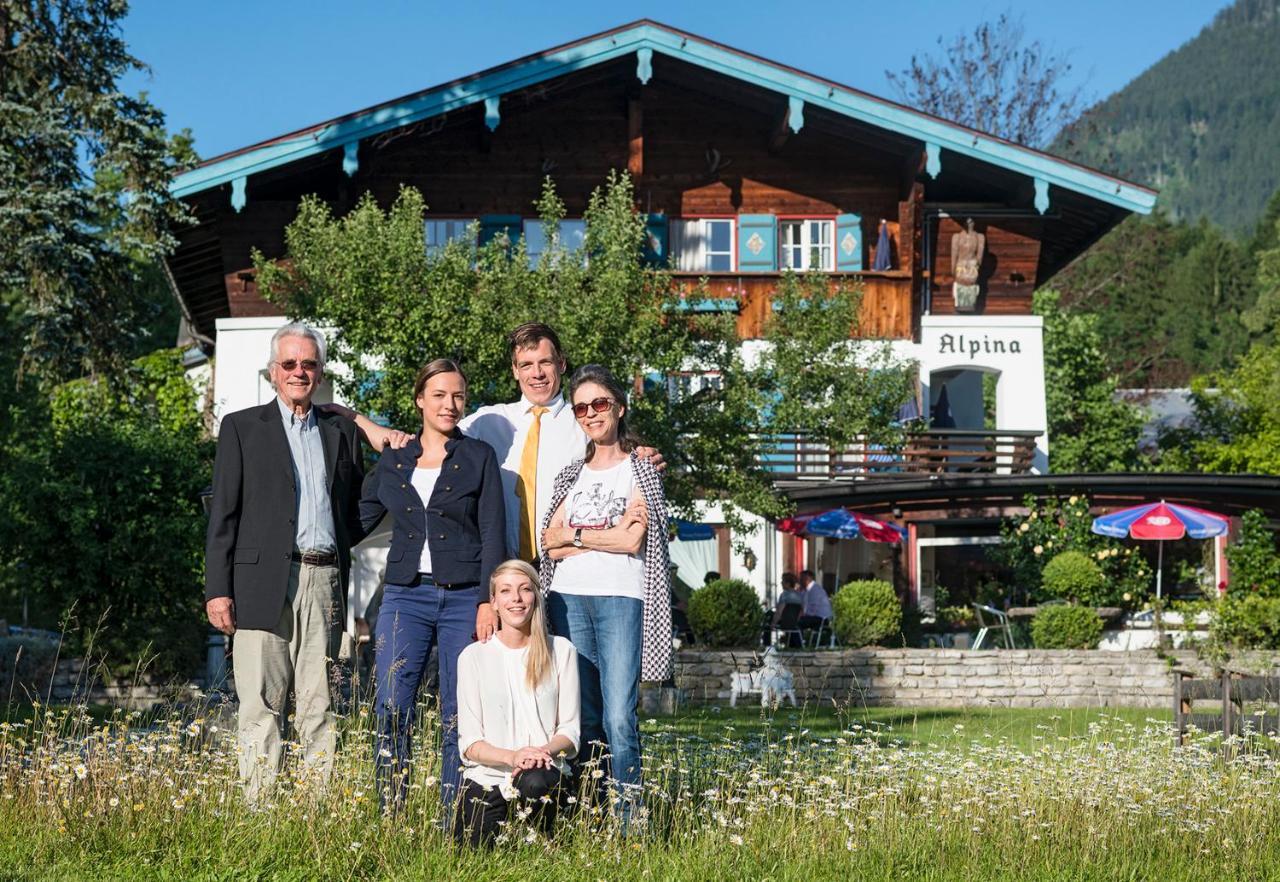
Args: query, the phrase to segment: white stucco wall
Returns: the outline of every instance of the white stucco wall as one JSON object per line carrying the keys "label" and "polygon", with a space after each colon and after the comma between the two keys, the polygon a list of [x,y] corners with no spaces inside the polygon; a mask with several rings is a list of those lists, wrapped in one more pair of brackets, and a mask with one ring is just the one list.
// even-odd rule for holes
{"label": "white stucco wall", "polygon": [[1043,319],[1037,316],[926,316],[921,319],[921,339],[911,355],[919,361],[922,398],[926,409],[931,399],[929,384],[932,372],[947,370],[978,370],[997,373],[999,377],[996,393],[996,428],[1002,430],[1031,430],[1040,432],[1033,469],[1039,473],[1047,473],[1049,447],[1043,359]]}

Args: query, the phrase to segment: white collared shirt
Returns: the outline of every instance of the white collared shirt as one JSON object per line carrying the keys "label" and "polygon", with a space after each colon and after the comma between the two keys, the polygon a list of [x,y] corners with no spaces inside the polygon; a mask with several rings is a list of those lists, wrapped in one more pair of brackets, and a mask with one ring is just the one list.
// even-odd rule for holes
{"label": "white collared shirt", "polygon": [[[494,448],[500,465],[506,508],[508,554],[513,557],[518,556],[521,503],[516,494],[521,460],[526,439],[533,422],[532,403],[524,395],[519,401],[483,407],[462,421],[459,427],[467,436],[487,443]],[[561,394],[547,404],[548,410],[541,417],[536,484],[536,527],[539,531],[550,506],[555,478],[563,468],[573,461],[584,457],[587,437]]]}

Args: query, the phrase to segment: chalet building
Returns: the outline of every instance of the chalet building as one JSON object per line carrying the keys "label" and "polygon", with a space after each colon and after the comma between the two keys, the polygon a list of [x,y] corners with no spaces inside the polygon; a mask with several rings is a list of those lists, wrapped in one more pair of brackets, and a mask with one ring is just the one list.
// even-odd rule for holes
{"label": "chalet building", "polygon": [[[284,318],[258,295],[249,253],[256,247],[270,257],[284,254],[284,230],[305,194],[319,194],[341,215],[368,191],[388,205],[403,184],[421,189],[430,207],[424,236],[428,248],[467,234],[526,236],[535,251],[542,232],[531,212],[545,175],[552,175],[568,210],[561,237],[580,235],[587,198],[613,168],[629,170],[654,248],[682,278],[709,279],[713,308],[733,310],[743,337],[758,336],[781,272],[814,269],[860,280],[865,291],[860,332],[919,362],[920,409],[934,429],[915,435],[901,458],[867,451],[827,451],[794,438],[767,455],[767,463],[799,498],[817,486],[870,487],[974,475],[995,480],[1043,475],[1048,457],[1041,320],[1031,314],[1031,294],[1130,213],[1149,213],[1156,197],[1151,190],[664,25],[643,20],[213,158],[174,179],[171,191],[189,204],[198,223],[184,230],[167,269],[191,330],[217,352],[214,393],[218,414],[264,402],[272,393],[260,371],[268,337]],[[910,525],[911,542],[900,556],[870,544],[794,541],[771,530],[756,531],[753,553],[739,560],[723,535],[675,550],[684,580],[699,583],[705,569],[748,578],[766,594],[781,571],[811,564],[829,580],[851,574],[890,574],[927,605],[941,564],[937,549],[990,542],[999,505],[934,501],[916,517],[886,493],[875,508]]]}

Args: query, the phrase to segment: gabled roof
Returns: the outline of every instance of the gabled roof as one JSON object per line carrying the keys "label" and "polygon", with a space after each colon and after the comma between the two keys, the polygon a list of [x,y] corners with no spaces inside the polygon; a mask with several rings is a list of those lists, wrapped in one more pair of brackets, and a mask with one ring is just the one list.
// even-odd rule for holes
{"label": "gabled roof", "polygon": [[484,103],[491,126],[498,125],[502,95],[633,53],[636,58],[636,76],[645,83],[651,75],[653,54],[668,56],[787,96],[791,102],[793,127],[798,130],[806,104],[818,107],[924,142],[930,175],[939,173],[943,148],[1034,178],[1038,206],[1047,205],[1049,185],[1065,188],[1126,210],[1146,214],[1154,207],[1156,191],[1038,151],[655,22],[642,20],[382,104],[215,157],[173,178],[171,193],[180,198],[228,183],[242,194],[246,176],[330,150],[344,148],[353,163],[356,145],[363,139],[463,107]]}

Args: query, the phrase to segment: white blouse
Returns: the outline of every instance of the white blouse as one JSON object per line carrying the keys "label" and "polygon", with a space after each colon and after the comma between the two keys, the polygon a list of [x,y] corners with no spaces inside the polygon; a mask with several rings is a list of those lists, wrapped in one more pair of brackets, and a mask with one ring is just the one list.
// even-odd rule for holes
{"label": "white blouse", "polygon": [[[527,685],[525,662],[528,649],[510,649],[495,636],[485,643],[473,642],[459,656],[457,672],[458,708],[458,747],[464,768],[464,777],[487,788],[497,787],[506,799],[513,799],[517,795],[512,783],[513,768],[507,765],[485,766],[467,758],[466,751],[479,740],[504,750],[544,745],[557,735],[565,735],[574,745],[567,755],[575,755],[580,745],[580,701],[577,652],[568,639],[552,636],[552,671],[534,692]],[[569,773],[565,757],[556,757],[556,767],[563,773]]]}

